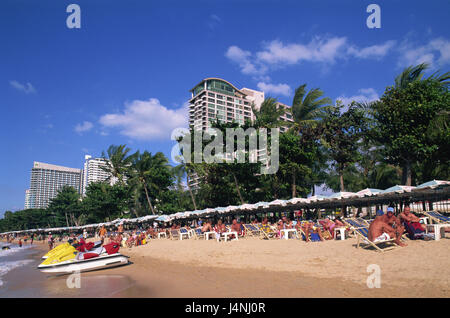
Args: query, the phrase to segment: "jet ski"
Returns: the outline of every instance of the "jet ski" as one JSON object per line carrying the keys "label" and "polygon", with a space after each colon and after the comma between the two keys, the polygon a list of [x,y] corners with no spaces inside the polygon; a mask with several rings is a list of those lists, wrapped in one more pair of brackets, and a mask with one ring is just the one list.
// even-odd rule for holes
{"label": "jet ski", "polygon": [[75,243],[71,240],[70,240],[66,243],[61,244],[55,247],[42,257],[44,260],[51,257],[56,258],[62,254],[65,254],[72,253],[76,247],[77,248],[83,245],[90,246],[91,244],[91,247],[86,247],[86,249],[89,249],[93,247],[98,247],[102,245],[101,241],[99,241],[92,243],[85,243],[84,239],[81,239],[80,242],[75,242]]}
{"label": "jet ski", "polygon": [[77,272],[82,272],[95,270],[113,267],[127,264],[129,257],[119,253],[119,244],[113,242],[106,245],[93,248],[88,250],[84,247],[77,249],[73,248],[72,252],[70,253],[63,254],[48,258],[41,263],[38,268],[41,272],[50,273],[61,274]]}
{"label": "jet ski", "polygon": [[3,245],[2,250],[9,250],[10,248],[10,246],[4,246]]}
{"label": "jet ski", "polygon": [[43,256],[42,255],[42,259],[46,259],[54,256],[63,250],[70,247],[72,245],[69,243],[64,243],[57,246],[51,250]]}

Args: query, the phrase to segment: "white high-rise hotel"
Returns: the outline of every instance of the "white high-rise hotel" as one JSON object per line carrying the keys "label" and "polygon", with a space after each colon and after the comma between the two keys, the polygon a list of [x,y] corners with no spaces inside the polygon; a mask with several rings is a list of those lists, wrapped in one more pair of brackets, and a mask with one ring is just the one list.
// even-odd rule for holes
{"label": "white high-rise hotel", "polygon": [[[34,162],[31,174],[30,189],[25,190],[25,209],[36,208],[47,208],[51,200],[57,196],[59,190],[64,186],[70,186],[76,189],[80,194],[85,195],[87,186],[93,182],[101,182],[107,180],[109,175],[101,168],[106,166],[106,162],[101,158],[93,158],[89,155],[85,155],[84,169],[78,169],[37,162]],[[110,177],[110,184],[112,185],[117,181]]]}
{"label": "white high-rise hotel", "polygon": [[[256,119],[251,106],[253,102],[255,109],[259,110],[265,98],[264,92],[246,88],[239,89],[229,82],[219,78],[207,78],[198,83],[191,91],[191,98],[189,101],[189,125],[197,130],[205,130],[211,126],[211,122],[215,122],[216,118],[221,122],[228,123],[234,121],[242,125],[247,120],[253,121]],[[292,115],[290,107],[278,102],[278,107],[286,108],[286,113],[279,119],[289,122],[293,122]],[[199,179],[196,175],[192,175],[190,185],[194,187],[198,185]],[[287,131],[287,127],[280,127],[281,132]]]}
{"label": "white high-rise hotel", "polygon": [[[206,78],[190,90],[191,94],[191,98],[189,101],[189,125],[195,129],[201,129],[206,130],[216,118],[220,121],[225,123],[234,121],[242,125],[247,120],[254,121],[255,117],[250,104],[254,103],[255,109],[259,109],[265,97],[264,92],[246,88],[239,89],[230,83],[220,78]],[[279,119],[289,122],[293,122],[290,107],[278,102],[278,106],[287,109],[286,114]],[[287,128],[283,127],[279,130],[283,131]]]}
{"label": "white high-rise hotel", "polygon": [[[85,160],[83,172],[82,193],[84,196],[86,193],[86,189],[90,183],[95,182],[100,182],[104,181],[108,179],[109,175],[103,168],[107,166],[107,164],[104,159],[100,158],[93,158],[89,155],[85,155]],[[113,184],[115,182],[112,180],[109,181]]]}
{"label": "white high-rise hotel", "polygon": [[34,162],[31,174],[30,189],[26,191],[25,204],[25,208],[47,208],[50,201],[55,197],[60,189],[65,186],[70,186],[76,189],[80,194],[81,188],[82,170],[44,163],[38,162]]}

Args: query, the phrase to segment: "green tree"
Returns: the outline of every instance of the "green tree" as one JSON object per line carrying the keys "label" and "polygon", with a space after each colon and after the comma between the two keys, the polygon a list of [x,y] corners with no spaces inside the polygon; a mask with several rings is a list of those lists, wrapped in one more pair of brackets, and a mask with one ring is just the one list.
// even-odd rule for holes
{"label": "green tree", "polygon": [[[448,111],[450,106],[450,95],[447,88],[439,82],[431,79],[410,82],[405,88],[388,87],[381,98],[381,102],[376,104],[374,116],[377,122],[375,131],[377,140],[384,145],[383,151],[387,161],[401,166],[403,171],[402,184],[412,185],[413,167],[418,161],[423,161],[437,153],[440,149],[445,151],[449,144],[442,143],[442,136],[437,138],[430,138],[429,129],[437,115],[442,111]],[[442,135],[448,136],[448,128]]]}
{"label": "green tree", "polygon": [[83,219],[80,199],[80,195],[76,189],[70,186],[63,186],[58,192],[55,198],[51,200],[48,207],[48,211],[54,216],[55,220],[55,224],[58,226],[64,225],[69,226],[74,225],[78,226]]}
{"label": "green tree", "polygon": [[367,129],[364,114],[353,102],[350,106],[347,111],[343,112],[344,105],[338,100],[336,106],[326,110],[326,115],[322,122],[323,127],[322,142],[327,147],[335,169],[340,181],[340,191],[345,191],[344,176],[345,169],[354,163],[360,160],[361,155],[358,150],[364,133]]}

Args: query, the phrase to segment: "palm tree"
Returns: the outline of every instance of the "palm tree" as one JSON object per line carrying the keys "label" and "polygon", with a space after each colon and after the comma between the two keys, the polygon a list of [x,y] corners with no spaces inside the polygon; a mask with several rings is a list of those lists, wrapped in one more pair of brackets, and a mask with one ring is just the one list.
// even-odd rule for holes
{"label": "palm tree", "polygon": [[270,128],[274,128],[282,126],[285,122],[279,118],[285,114],[285,109],[279,105],[276,99],[271,97],[267,97],[262,103],[259,109],[256,109],[254,102],[251,105],[253,113],[256,117],[255,126],[258,127]]}
{"label": "palm tree", "polygon": [[306,94],[306,83],[296,88],[292,104],[292,113],[294,122],[291,126],[291,129],[299,133],[304,127],[315,127],[322,115],[324,110],[329,107],[332,102],[330,98],[327,97],[321,98],[324,94],[324,92],[318,88],[312,89]]}
{"label": "palm tree", "polygon": [[142,155],[139,151],[131,156],[132,162],[130,177],[131,176],[130,184],[135,187],[143,187],[147,201],[152,213],[155,214],[155,209],[151,200],[149,191],[152,193],[161,193],[162,190],[171,183],[170,170],[168,160],[163,153],[159,152],[152,156],[152,154],[145,150]]}
{"label": "palm tree", "polygon": [[179,184],[181,184],[181,180],[185,177],[187,182],[186,183],[193,203],[194,209],[197,210],[197,207],[194,195],[193,194],[192,189],[190,185],[190,175],[193,171],[189,164],[188,164],[180,157],[178,158],[182,161],[179,165],[172,168],[172,171],[177,179]]}
{"label": "palm tree", "polygon": [[119,184],[125,184],[125,179],[129,171],[130,166],[131,162],[131,157],[126,155],[131,149],[123,145],[115,146],[117,145],[111,145],[107,151],[107,157],[103,151],[102,153],[102,157],[105,162],[105,166],[101,168],[108,173],[108,177],[106,181],[110,182],[114,180],[114,179],[118,180]]}
{"label": "palm tree", "polygon": [[401,89],[406,88],[408,84],[413,82],[415,81],[419,81],[422,79],[424,71],[429,68],[429,64],[425,63],[421,63],[421,64],[414,66],[410,66],[404,69],[402,73],[398,75],[395,79],[395,88],[399,88]]}

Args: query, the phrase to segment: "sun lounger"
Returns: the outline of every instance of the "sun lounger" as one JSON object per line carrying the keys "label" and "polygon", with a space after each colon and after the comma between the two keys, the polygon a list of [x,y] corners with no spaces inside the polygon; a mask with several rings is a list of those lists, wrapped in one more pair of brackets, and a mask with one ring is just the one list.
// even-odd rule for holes
{"label": "sun lounger", "polygon": [[436,211],[429,211],[425,212],[421,212],[425,215],[431,220],[436,223],[437,223],[446,224],[444,223],[450,224],[450,217],[447,217]]}
{"label": "sun lounger", "polygon": [[259,226],[258,226],[254,224],[243,224],[244,229],[245,231],[245,235],[252,236],[258,236],[260,235],[260,231]]}
{"label": "sun lounger", "polygon": [[[368,227],[360,227],[358,228],[353,228],[354,232],[357,236],[357,248],[359,248],[360,244],[365,244],[364,248],[370,247],[370,246],[375,248],[376,250],[381,252],[393,249],[399,246],[394,242],[395,240],[393,239],[381,241],[373,242],[368,239]],[[378,245],[382,245],[387,244],[385,243],[389,243],[394,245],[386,246],[382,248]]]}
{"label": "sun lounger", "polygon": [[277,238],[277,231],[273,229],[270,225],[266,224],[261,224],[260,227],[260,238],[265,239],[272,239]]}

